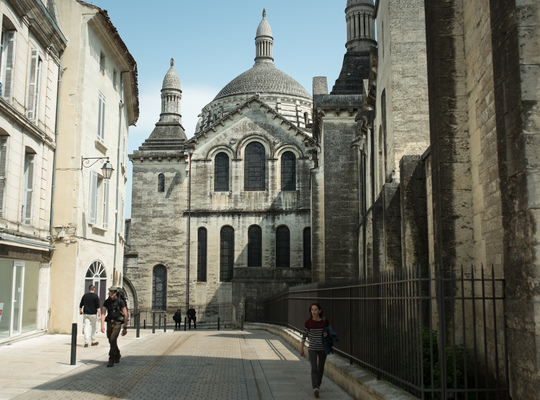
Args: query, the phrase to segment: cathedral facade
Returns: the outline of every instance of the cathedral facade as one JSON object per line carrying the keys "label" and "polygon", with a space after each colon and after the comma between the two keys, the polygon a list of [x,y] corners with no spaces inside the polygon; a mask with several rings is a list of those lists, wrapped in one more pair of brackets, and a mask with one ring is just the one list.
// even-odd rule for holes
{"label": "cathedral facade", "polygon": [[193,305],[200,321],[240,321],[241,317],[254,318],[256,299],[278,293],[289,287],[312,282],[311,225],[311,172],[317,165],[317,144],[311,134],[313,97],[294,79],[275,67],[272,53],[273,41],[272,30],[264,12],[255,37],[256,53],[254,66],[234,79],[219,92],[212,102],[203,108],[194,136],[188,140],[181,122],[181,85],[172,60],[162,86],[162,110],[160,119],[151,135],[130,157],[134,167],[133,178],[132,218],[129,228],[130,251],[126,257],[125,281],[138,309],[167,312]]}

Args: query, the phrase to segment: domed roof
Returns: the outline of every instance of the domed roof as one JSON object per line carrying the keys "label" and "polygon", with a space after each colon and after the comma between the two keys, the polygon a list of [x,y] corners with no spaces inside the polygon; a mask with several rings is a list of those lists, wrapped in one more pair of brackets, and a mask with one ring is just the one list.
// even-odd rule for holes
{"label": "domed roof", "polygon": [[170,62],[171,66],[167,73],[166,74],[163,81],[162,89],[174,89],[181,90],[181,86],[180,79],[174,67],[174,60],[172,57]]}
{"label": "domed roof", "polygon": [[252,68],[235,78],[220,91],[214,100],[230,96],[250,94],[272,94],[296,96],[312,100],[311,96],[304,87],[293,78],[275,67],[274,63],[256,63]]}
{"label": "domed roof", "polygon": [[269,23],[266,18],[266,12],[267,11],[263,10],[263,18],[259,25],[256,33],[256,37],[265,36],[273,37],[272,32],[272,31]]}

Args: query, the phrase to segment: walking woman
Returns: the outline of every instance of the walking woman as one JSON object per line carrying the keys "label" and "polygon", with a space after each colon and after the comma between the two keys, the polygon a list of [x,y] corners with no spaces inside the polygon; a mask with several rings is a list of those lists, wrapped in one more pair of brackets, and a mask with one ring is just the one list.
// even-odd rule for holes
{"label": "walking woman", "polygon": [[311,317],[305,321],[300,350],[300,355],[304,357],[304,344],[307,336],[309,343],[308,350],[311,367],[311,377],[314,396],[318,398],[321,383],[324,371],[324,366],[326,359],[326,354],[323,342],[323,338],[328,333],[323,331],[325,327],[329,325],[328,319],[324,317],[322,307],[317,303],[312,303],[309,310]]}

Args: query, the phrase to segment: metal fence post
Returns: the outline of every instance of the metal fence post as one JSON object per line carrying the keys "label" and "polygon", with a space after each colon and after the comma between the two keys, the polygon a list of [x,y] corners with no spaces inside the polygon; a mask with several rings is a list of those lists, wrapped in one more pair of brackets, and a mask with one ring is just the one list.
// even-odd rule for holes
{"label": "metal fence post", "polygon": [[136,338],[139,338],[140,336],[140,314],[139,312],[136,316]]}
{"label": "metal fence post", "polygon": [[220,328],[220,317],[218,317],[217,329],[219,332]]}
{"label": "metal fence post", "polygon": [[166,315],[164,315],[164,332],[166,332],[167,328],[166,319]]}
{"label": "metal fence post", "polygon": [[184,331],[188,330],[187,329],[187,319],[188,318],[184,317]]}
{"label": "metal fence post", "polygon": [[155,313],[152,313],[152,333],[155,334],[155,320],[156,318]]}

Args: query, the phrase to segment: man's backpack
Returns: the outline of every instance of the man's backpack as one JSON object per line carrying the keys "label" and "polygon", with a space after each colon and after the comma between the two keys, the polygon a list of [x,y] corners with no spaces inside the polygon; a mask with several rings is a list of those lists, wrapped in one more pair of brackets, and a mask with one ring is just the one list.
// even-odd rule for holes
{"label": "man's backpack", "polygon": [[126,305],[126,309],[128,309],[128,297],[125,291],[122,287],[118,287],[117,290],[117,296],[121,299],[123,300]]}
{"label": "man's backpack", "polygon": [[[108,316],[111,320],[115,320],[120,322],[124,322],[124,316],[120,308],[117,300],[111,304]],[[117,299],[121,299],[124,303],[126,307],[126,312],[128,309],[128,300],[127,295],[124,289],[120,287],[117,287]]]}

